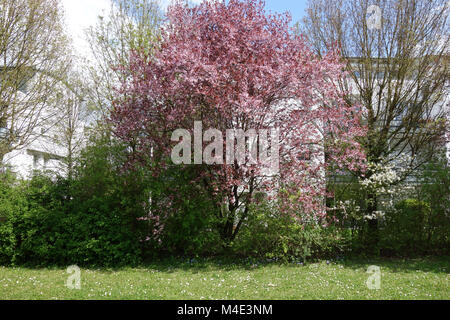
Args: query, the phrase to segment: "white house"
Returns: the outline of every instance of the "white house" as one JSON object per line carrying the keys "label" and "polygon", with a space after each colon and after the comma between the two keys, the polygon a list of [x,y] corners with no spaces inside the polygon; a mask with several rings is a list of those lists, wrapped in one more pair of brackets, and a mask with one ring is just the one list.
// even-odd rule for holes
{"label": "white house", "polygon": [[[79,140],[83,139],[86,126],[87,126],[82,99],[70,85],[61,81],[54,89],[55,96],[58,101],[51,106],[45,105],[37,112],[39,119],[34,115],[27,118],[28,112],[22,112],[19,116],[11,117],[6,116],[7,121],[3,123],[0,129],[0,139],[4,139],[11,131],[18,130],[25,128],[32,130],[27,136],[25,143],[19,143],[11,142],[12,146],[12,151],[4,155],[2,164],[10,169],[20,177],[26,179],[30,178],[35,170],[44,171],[65,175],[67,167],[64,160],[68,156],[69,152],[74,152],[74,147],[80,148],[85,142]],[[27,86],[25,85],[19,90],[18,95],[26,95]],[[26,80],[32,85],[33,78]],[[15,127],[11,122],[21,123]],[[68,139],[72,139],[70,145]],[[68,146],[72,146],[72,151]],[[30,124],[31,121],[35,122]]]}

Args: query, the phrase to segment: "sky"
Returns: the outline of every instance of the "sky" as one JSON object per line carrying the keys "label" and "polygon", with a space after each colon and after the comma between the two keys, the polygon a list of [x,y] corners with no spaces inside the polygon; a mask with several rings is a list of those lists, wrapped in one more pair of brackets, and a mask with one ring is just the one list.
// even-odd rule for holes
{"label": "sky", "polygon": [[307,0],[266,0],[266,9],[275,12],[281,13],[287,11],[291,13],[293,21],[294,22],[300,21],[304,15],[304,13],[306,8]]}
{"label": "sky", "polygon": [[[112,0],[61,0],[65,13],[65,19],[68,32],[73,39],[74,46],[80,55],[86,55],[89,51],[89,47],[85,39],[84,32],[85,29],[95,24],[99,15],[106,15],[110,6]],[[288,11],[292,14],[293,22],[299,21],[303,16],[307,0],[266,0],[266,8],[268,11],[282,13]],[[166,7],[170,0],[160,0],[163,7]],[[190,0],[196,4],[203,0]]]}
{"label": "sky", "polygon": [[110,0],[60,0],[63,6],[66,26],[68,34],[70,35],[73,41],[73,44],[77,53],[87,57],[89,50],[89,45],[85,39],[85,35],[84,33],[85,29],[96,24],[99,15],[104,15],[106,11],[110,8]]}

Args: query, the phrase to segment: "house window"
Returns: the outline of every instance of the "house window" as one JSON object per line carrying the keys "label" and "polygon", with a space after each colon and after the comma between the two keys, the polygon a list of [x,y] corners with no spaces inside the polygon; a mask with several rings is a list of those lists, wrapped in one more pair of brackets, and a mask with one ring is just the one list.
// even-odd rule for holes
{"label": "house window", "polygon": [[401,122],[406,115],[407,115],[409,110],[411,107],[411,103],[403,103],[401,106],[401,112],[393,119],[396,121]]}
{"label": "house window", "polygon": [[379,79],[379,80],[384,78],[384,72],[377,72],[376,74],[376,78]]}
{"label": "house window", "polygon": [[24,80],[20,82],[19,85],[18,90],[23,93],[27,93],[28,85],[26,80]]}
{"label": "house window", "polygon": [[36,170],[42,169],[43,168],[45,164],[43,155],[38,153],[34,153],[36,154],[33,154],[33,168]]}
{"label": "house window", "polygon": [[[384,72],[374,72],[373,71],[372,76],[375,78],[379,80],[383,79],[385,74]],[[355,71],[354,74],[355,77],[359,79],[361,78],[361,72],[359,71]]]}
{"label": "house window", "polygon": [[8,135],[8,133],[9,133],[7,128],[3,127],[0,127],[0,139],[7,139]]}

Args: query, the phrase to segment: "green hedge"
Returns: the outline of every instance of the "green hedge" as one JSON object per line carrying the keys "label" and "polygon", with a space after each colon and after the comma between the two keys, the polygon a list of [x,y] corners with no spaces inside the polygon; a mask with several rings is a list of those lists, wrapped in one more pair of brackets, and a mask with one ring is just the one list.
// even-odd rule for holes
{"label": "green hedge", "polygon": [[[362,210],[341,212],[337,210],[331,211],[327,226],[322,222],[295,212],[283,214],[275,202],[269,202],[262,197],[259,203],[254,205],[233,243],[223,243],[218,232],[220,224],[217,203],[212,202],[200,183],[189,183],[203,169],[198,166],[167,166],[157,180],[151,173],[138,166],[132,170],[123,170],[128,155],[125,146],[111,142],[106,136],[94,140],[82,153],[68,178],[51,178],[38,173],[29,181],[19,181],[9,174],[0,174],[0,264],[33,265],[76,265],[105,266],[136,265],[145,259],[164,254],[193,256],[226,254],[293,261],[321,258],[333,258],[339,255],[368,252],[363,240],[365,220],[360,217],[365,211],[357,188],[348,188],[337,194],[342,201],[351,200]],[[448,165],[438,163],[425,173],[418,197],[400,201],[394,209],[386,212],[384,220],[380,220],[379,248],[384,255],[411,255],[435,253],[448,253],[450,246],[450,230]]]}
{"label": "green hedge", "polygon": [[141,242],[146,226],[136,218],[144,215],[143,193],[136,191],[137,177],[124,176],[114,169],[114,162],[111,162],[107,149],[97,148],[88,149],[82,158],[73,179],[60,179],[54,180],[42,175],[36,175],[32,180],[20,182],[4,178],[0,187],[0,262],[4,264],[43,265],[99,265],[103,266],[132,265],[140,263],[142,255],[142,246]]}

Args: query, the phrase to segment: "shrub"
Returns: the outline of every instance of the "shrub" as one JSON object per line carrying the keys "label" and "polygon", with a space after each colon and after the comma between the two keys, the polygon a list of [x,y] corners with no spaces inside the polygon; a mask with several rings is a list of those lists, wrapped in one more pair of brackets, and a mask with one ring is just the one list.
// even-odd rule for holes
{"label": "shrub", "polygon": [[331,225],[326,227],[322,225],[317,221],[313,219],[305,219],[301,221],[278,210],[277,205],[266,202],[256,205],[233,245],[234,252],[240,255],[281,260],[284,261],[305,261],[309,259],[334,257],[348,250],[349,246],[350,233],[346,230],[341,229]]}
{"label": "shrub", "polygon": [[74,175],[74,180],[69,182],[70,189],[69,194],[71,198],[67,210],[71,216],[70,223],[74,229],[74,237],[70,247],[71,257],[81,263],[111,265],[137,264],[141,259],[142,241],[145,234],[146,228],[145,222],[137,220],[139,218],[148,215],[148,199],[149,195],[145,177],[140,171],[131,171],[126,173],[121,170],[127,153],[125,147],[112,141],[106,137],[100,137],[84,151],[79,160]]}
{"label": "shrub", "polygon": [[418,198],[430,204],[431,214],[428,221],[429,249],[436,251],[445,251],[449,252],[450,244],[450,169],[447,158],[443,154],[434,161],[426,165],[422,172]]}
{"label": "shrub", "polygon": [[136,219],[146,214],[145,207],[146,195],[139,174],[135,172],[125,175],[118,170],[123,148],[109,143],[105,140],[100,140],[86,149],[83,153],[71,179],[60,178],[53,180],[43,175],[36,175],[31,180],[5,186],[0,193],[0,216],[4,217],[0,225],[0,258],[2,263],[37,265],[66,265],[70,264],[108,266],[131,265],[139,263],[142,255],[142,246],[140,241],[144,234],[144,226]]}
{"label": "shrub", "polygon": [[218,253],[222,248],[222,244],[217,226],[219,224],[219,220],[217,207],[201,185],[191,183],[192,179],[198,175],[197,166],[188,166],[184,168],[177,166],[170,167],[152,183],[151,187],[152,193],[152,208],[153,216],[157,216],[160,228],[155,237],[158,243],[156,248],[163,253],[188,255],[192,256],[212,254]]}
{"label": "shrub", "polygon": [[426,250],[428,240],[430,236],[428,226],[431,210],[430,205],[426,202],[415,199],[406,199],[396,204],[394,209],[386,213],[384,225],[381,229],[381,237],[380,246],[383,251],[387,253],[400,254],[409,254],[423,252]]}
{"label": "shrub", "polygon": [[27,209],[27,203],[25,195],[21,192],[22,190],[14,183],[16,182],[13,176],[9,172],[0,174],[0,264],[8,264],[13,260],[15,249],[17,242],[15,235],[15,226],[20,224]]}

